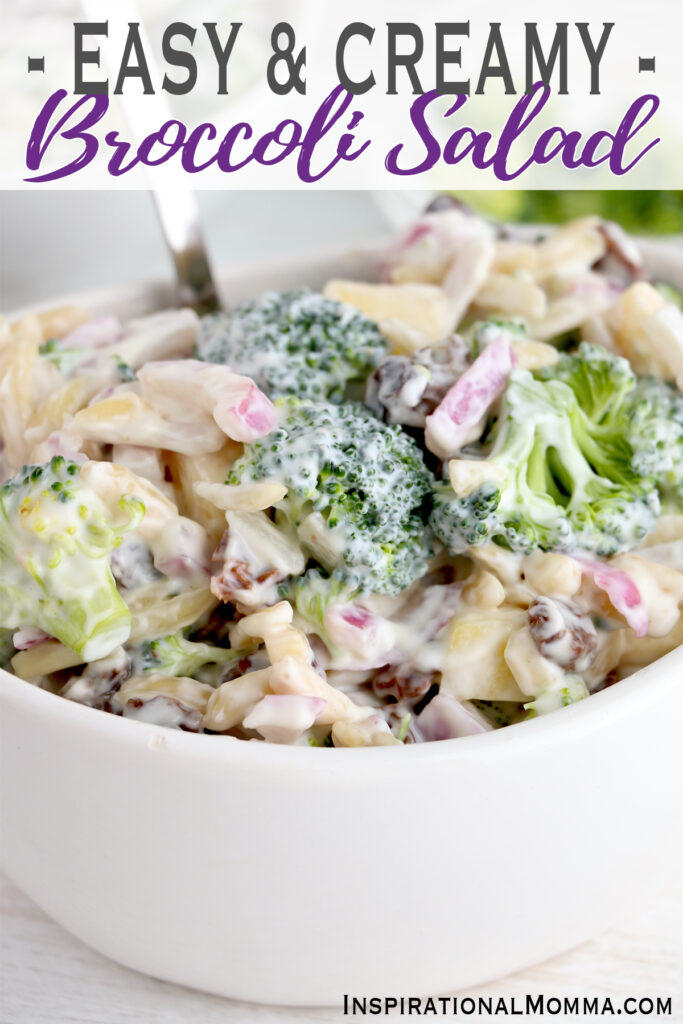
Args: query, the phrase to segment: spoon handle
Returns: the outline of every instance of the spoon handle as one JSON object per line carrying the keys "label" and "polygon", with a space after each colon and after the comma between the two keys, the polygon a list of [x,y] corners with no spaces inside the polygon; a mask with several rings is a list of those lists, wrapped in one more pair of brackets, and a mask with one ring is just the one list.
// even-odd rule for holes
{"label": "spoon handle", "polygon": [[215,311],[221,307],[207,252],[203,239],[197,202],[190,191],[174,187],[153,190],[153,195],[165,238],[174,260],[178,283],[179,301],[181,305],[192,307],[199,315]]}
{"label": "spoon handle", "polygon": [[[199,209],[192,192],[182,184],[153,188],[152,191],[164,236],[174,261],[177,276],[179,304],[193,307],[198,314],[215,311],[221,306],[202,235]],[[118,99],[133,140],[138,144],[154,130],[171,118],[171,111],[160,87],[161,76],[153,58],[143,19],[136,0],[118,0],[116,16],[113,20],[103,49],[105,62],[111,75],[116,73],[117,67],[114,56],[125,45],[127,28],[132,22],[138,25],[146,53],[150,55],[148,62],[149,73],[155,85],[154,93],[141,99],[139,95],[124,88]],[[80,0],[86,15],[94,21],[101,20],[100,0]]]}

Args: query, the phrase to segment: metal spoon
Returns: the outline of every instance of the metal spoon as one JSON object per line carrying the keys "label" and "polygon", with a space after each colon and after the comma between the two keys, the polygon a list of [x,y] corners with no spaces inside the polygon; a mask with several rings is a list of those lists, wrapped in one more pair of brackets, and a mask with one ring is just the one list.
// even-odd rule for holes
{"label": "metal spoon", "polygon": [[[180,181],[178,185],[151,189],[166,242],[173,258],[177,275],[179,304],[192,307],[199,314],[215,311],[221,306],[202,235],[199,210],[192,192]],[[155,85],[154,92],[140,101],[140,96],[125,88],[118,98],[119,104],[129,128],[132,140],[137,144],[173,116],[160,85],[161,76],[153,58],[148,55],[148,71]],[[135,0],[118,0],[117,17],[112,19],[103,48],[104,63],[112,77],[117,73],[115,54],[122,52],[127,28],[131,22],[138,24],[146,54],[151,55],[152,51],[146,31],[145,22]],[[101,20],[100,0],[80,0],[86,16],[93,21]]]}
{"label": "metal spoon", "polygon": [[156,189],[152,192],[166,242],[173,258],[177,276],[179,305],[191,307],[200,315],[220,309],[221,304],[203,238],[198,204],[190,190],[175,188]]}

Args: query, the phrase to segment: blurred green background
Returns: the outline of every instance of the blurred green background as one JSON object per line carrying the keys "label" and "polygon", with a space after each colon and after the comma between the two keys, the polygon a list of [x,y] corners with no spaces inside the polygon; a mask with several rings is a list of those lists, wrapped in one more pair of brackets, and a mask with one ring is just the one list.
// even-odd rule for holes
{"label": "blurred green background", "polygon": [[584,190],[550,191],[465,191],[452,193],[479,211],[500,220],[539,223],[558,223],[574,218],[595,214],[617,221],[626,229],[641,234],[683,233],[683,191],[646,190],[642,191],[606,191]]}

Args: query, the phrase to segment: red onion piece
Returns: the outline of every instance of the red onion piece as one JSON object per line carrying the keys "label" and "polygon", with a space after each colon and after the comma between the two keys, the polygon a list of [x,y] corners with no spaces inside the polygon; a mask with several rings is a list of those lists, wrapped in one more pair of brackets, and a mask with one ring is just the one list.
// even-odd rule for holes
{"label": "red onion piece", "polygon": [[516,357],[507,337],[500,336],[487,345],[471,366],[450,389],[434,412],[426,420],[425,439],[427,447],[442,459],[453,457],[468,442],[470,433],[505,388],[509,374],[516,364]]}
{"label": "red onion piece", "polygon": [[591,578],[597,587],[604,591],[613,607],[622,615],[638,637],[645,637],[648,632],[648,612],[636,584],[626,573],[607,564],[575,556],[582,566],[582,571]]}

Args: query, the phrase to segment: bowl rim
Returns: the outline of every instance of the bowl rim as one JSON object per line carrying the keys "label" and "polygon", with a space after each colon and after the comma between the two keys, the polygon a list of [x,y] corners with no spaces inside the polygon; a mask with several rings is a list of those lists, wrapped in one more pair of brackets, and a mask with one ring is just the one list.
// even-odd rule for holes
{"label": "bowl rim", "polygon": [[[254,276],[276,276],[283,273],[290,275],[300,269],[318,273],[325,263],[344,261],[350,266],[350,260],[361,258],[369,261],[380,255],[393,236],[388,233],[371,240],[341,247],[337,245],[319,246],[296,253],[293,257],[250,262],[213,268],[220,287],[229,287],[230,282],[245,282]],[[172,275],[123,280],[114,285],[97,287],[47,297],[7,311],[4,315],[8,320],[62,306],[79,305],[94,311],[145,298],[175,304],[176,286]],[[646,262],[658,262],[657,270],[672,273],[681,280],[677,287],[683,288],[683,235],[636,238]],[[526,224],[514,226],[530,236],[553,229],[560,225],[539,226]]]}
{"label": "bowl rim", "polygon": [[[112,285],[104,285],[45,297],[5,311],[3,315],[8,321],[28,315],[39,314],[52,309],[73,305],[83,307],[97,313],[103,308],[116,315],[116,307],[146,298],[155,305],[153,311],[162,311],[166,308],[177,308],[176,282],[172,274],[162,276],[125,279]],[[301,272],[318,273],[326,263],[343,261],[350,269],[353,259],[375,260],[391,240],[392,234],[384,234],[372,239],[341,247],[337,245],[317,246],[298,252],[291,256],[261,261],[254,260],[238,264],[230,264],[212,268],[220,289],[225,288],[229,292],[230,282],[246,283],[253,277],[268,277]],[[668,244],[665,248],[675,253],[676,247]],[[166,302],[165,306],[157,306],[156,302]]]}
{"label": "bowl rim", "polygon": [[[325,770],[330,779],[336,779],[340,757],[346,769],[358,768],[358,780],[367,779],[366,766],[369,762],[396,770],[397,764],[412,764],[416,759],[431,762],[465,760],[494,751],[511,754],[522,748],[553,742],[559,728],[566,739],[573,733],[599,732],[622,715],[641,712],[675,686],[677,676],[683,675],[683,644],[624,679],[573,704],[508,727],[452,739],[380,748],[315,748],[308,745],[288,745],[255,741],[262,753],[256,758],[245,753],[256,744],[233,737],[190,733],[111,714],[71,701],[0,669],[0,704],[7,699],[17,705],[78,728],[83,721],[91,732],[111,739],[122,745],[126,743],[190,759],[244,764],[247,755],[249,770],[274,766],[310,767],[311,749],[336,749],[337,755],[324,754],[316,762],[316,771]],[[120,283],[109,287],[91,289],[33,303],[6,314],[10,319],[57,306],[77,304],[95,311],[136,302],[174,302],[174,283],[172,277],[160,277]],[[294,257],[223,268],[216,274],[221,285],[298,270],[318,271],[325,262],[374,257],[386,242],[385,237],[347,247],[332,246],[301,253]],[[648,248],[673,261],[682,272],[680,243],[648,239]]]}
{"label": "bowl rim", "polygon": [[[496,754],[513,756],[523,749],[571,740],[572,735],[598,733],[618,723],[620,718],[645,713],[652,704],[667,700],[683,673],[683,644],[624,679],[582,700],[554,711],[507,727],[462,737],[438,741],[383,747],[329,748],[247,741],[231,736],[185,732],[104,712],[45,690],[0,668],[0,708],[5,700],[20,708],[53,720],[57,728],[63,722],[75,728],[85,726],[90,733],[124,746],[144,747],[177,757],[247,766],[250,770],[275,766],[311,767],[311,750],[336,750],[336,755],[323,754],[315,763],[316,770],[338,768],[340,756],[346,767],[359,769],[361,778],[367,778],[366,767],[370,762],[394,769],[400,764],[412,764],[416,760],[431,762],[463,760]],[[261,752],[256,756],[246,753],[255,747]],[[333,769],[329,777],[337,776]]]}

